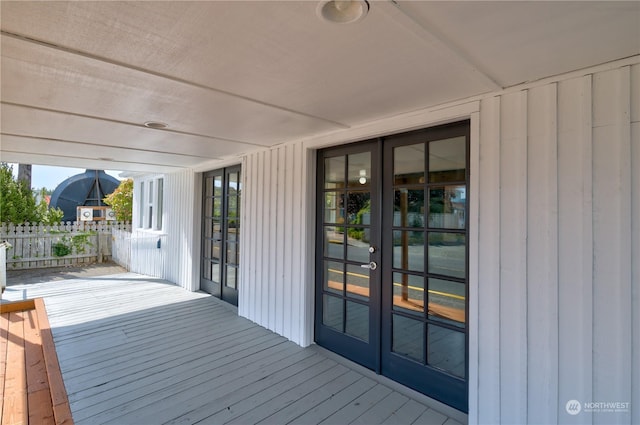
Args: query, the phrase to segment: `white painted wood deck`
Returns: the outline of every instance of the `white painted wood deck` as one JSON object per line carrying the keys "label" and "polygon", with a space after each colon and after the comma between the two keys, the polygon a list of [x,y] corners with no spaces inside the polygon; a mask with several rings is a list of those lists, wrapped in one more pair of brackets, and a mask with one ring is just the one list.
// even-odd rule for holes
{"label": "white painted wood deck", "polygon": [[459,425],[458,421],[426,406],[424,398],[413,392],[314,346],[303,348],[237,315],[234,308],[204,293],[191,293],[167,282],[130,273],[32,284],[9,286],[3,297],[9,300],[44,297],[75,424],[290,424],[433,424]]}

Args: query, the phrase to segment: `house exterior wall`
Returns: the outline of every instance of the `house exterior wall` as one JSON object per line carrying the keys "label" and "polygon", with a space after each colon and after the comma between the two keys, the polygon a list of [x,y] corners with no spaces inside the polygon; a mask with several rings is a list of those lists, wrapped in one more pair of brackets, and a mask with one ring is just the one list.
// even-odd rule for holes
{"label": "house exterior wall", "polygon": [[[634,63],[514,88],[478,99],[477,108],[471,107],[466,117],[472,119],[472,162],[471,197],[476,196],[477,205],[471,205],[471,229],[478,241],[470,249],[470,423],[640,423],[640,324],[640,65]],[[239,314],[305,346],[312,342],[313,307],[314,149],[337,143],[331,138],[318,141],[299,142],[248,155],[244,165],[245,185],[243,194],[244,226]],[[630,409],[620,413],[582,411],[578,416],[566,413],[567,401],[630,403]],[[460,106],[425,112],[423,127],[458,118]],[[399,124],[389,121],[388,132],[400,131]],[[370,134],[385,132],[379,125]],[[415,128],[415,117],[405,129]]]}
{"label": "house exterior wall", "polygon": [[139,216],[136,212],[141,208],[138,197],[134,196],[133,221],[131,240],[132,246],[131,271],[168,280],[190,291],[199,289],[199,268],[200,246],[199,242],[201,197],[200,192],[201,184],[197,174],[191,169],[169,174],[138,176],[134,178],[134,190],[140,190],[141,181],[159,177],[163,178],[164,201],[163,206],[163,225],[161,230],[154,231],[140,228]]}
{"label": "house exterior wall", "polygon": [[[313,321],[315,194],[315,149],[463,119],[471,119],[469,358],[469,423],[640,423],[640,209],[640,56],[622,61],[387,120],[377,121],[338,133],[249,154],[242,158],[243,173],[239,314],[304,346],[313,343]],[[188,171],[166,176],[165,221],[169,253],[162,276],[192,291],[198,288],[200,199],[199,174]],[[590,402],[630,403],[624,412],[587,412]],[[584,410],[577,415],[567,414],[566,405],[571,399],[581,402]],[[185,205],[194,205],[194,216],[185,215]]]}

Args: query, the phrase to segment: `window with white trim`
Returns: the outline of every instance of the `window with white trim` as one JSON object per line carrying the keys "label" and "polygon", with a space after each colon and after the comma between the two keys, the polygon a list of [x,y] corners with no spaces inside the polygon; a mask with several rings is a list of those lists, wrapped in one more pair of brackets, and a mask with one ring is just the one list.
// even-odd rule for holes
{"label": "window with white trim", "polygon": [[163,207],[163,178],[157,176],[156,178],[146,179],[140,182],[138,198],[138,219],[138,228],[158,231],[162,229],[163,219],[162,221]]}

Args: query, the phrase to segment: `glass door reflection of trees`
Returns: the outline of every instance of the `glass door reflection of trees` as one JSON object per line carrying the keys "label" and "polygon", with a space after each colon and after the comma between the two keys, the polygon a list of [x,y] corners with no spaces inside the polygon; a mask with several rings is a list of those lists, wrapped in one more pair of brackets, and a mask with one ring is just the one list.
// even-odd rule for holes
{"label": "glass door reflection of trees", "polygon": [[[393,216],[385,218],[385,240],[390,242],[391,247],[385,256],[391,263],[391,270],[386,272],[382,282],[391,282],[391,311],[385,311],[382,321],[390,320],[386,341],[387,351],[383,350],[383,364],[394,370],[407,370],[405,379],[411,380],[412,363],[420,364],[439,375],[435,382],[446,382],[459,389],[456,400],[446,400],[462,410],[466,410],[467,340],[466,318],[467,304],[467,188],[468,180],[467,163],[468,139],[465,126],[458,126],[460,135],[455,137],[456,128],[444,127],[441,134],[429,131],[391,138],[386,146],[385,157],[393,158],[392,179],[387,180],[385,193],[389,193],[387,210],[393,208]],[[438,388],[426,388],[425,393],[438,395]],[[409,382],[414,387],[420,384]]]}
{"label": "glass door reflection of trees", "polygon": [[205,173],[203,178],[204,182],[203,195],[203,221],[201,289],[237,306],[239,252],[240,212],[241,186],[240,170],[238,166]]}

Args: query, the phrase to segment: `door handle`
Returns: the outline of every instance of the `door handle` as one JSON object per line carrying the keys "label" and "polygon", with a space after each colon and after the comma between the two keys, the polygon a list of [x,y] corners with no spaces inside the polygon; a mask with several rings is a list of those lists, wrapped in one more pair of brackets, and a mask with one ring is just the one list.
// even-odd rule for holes
{"label": "door handle", "polygon": [[373,261],[369,262],[371,263],[365,264],[363,264],[359,267],[372,270],[376,270],[377,268],[377,263]]}

